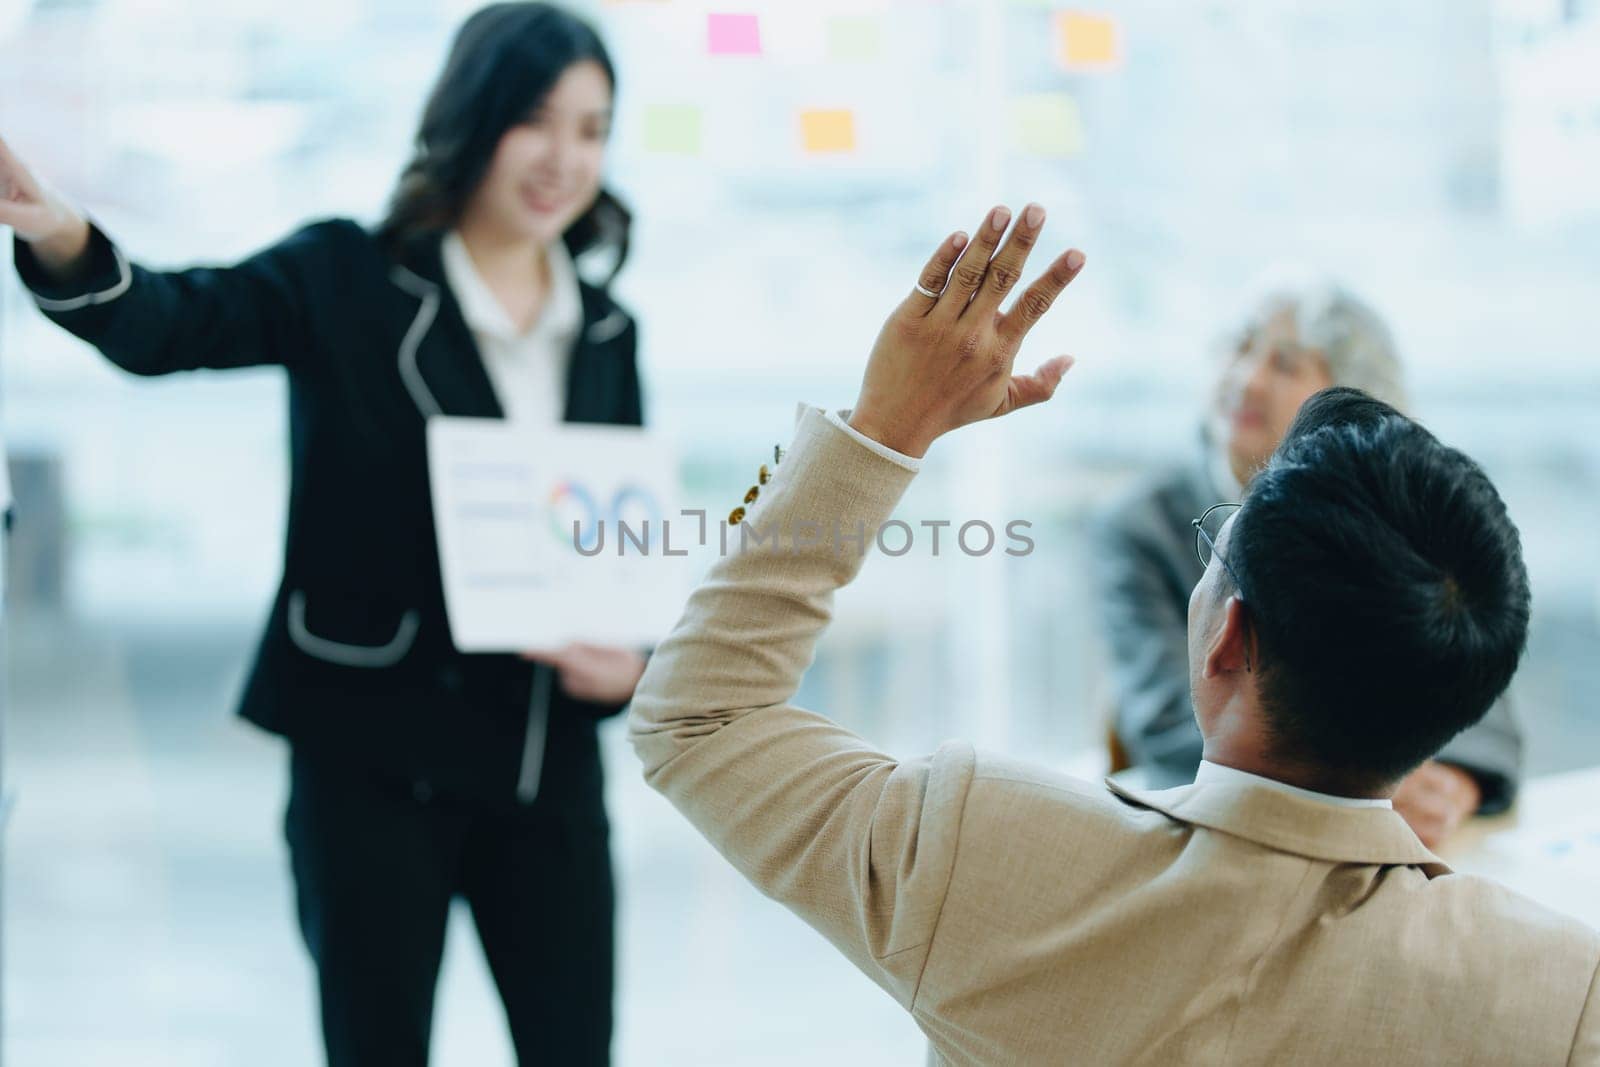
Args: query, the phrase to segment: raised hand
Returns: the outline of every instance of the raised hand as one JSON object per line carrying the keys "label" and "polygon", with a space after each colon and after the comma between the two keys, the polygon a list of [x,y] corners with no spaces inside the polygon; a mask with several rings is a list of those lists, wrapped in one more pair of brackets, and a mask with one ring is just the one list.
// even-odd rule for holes
{"label": "raised hand", "polygon": [[42,264],[54,273],[66,273],[87,247],[89,233],[86,221],[64,201],[48,190],[29,170],[0,138],[0,226],[12,227],[18,239],[30,244]]}
{"label": "raised hand", "polygon": [[888,318],[874,346],[850,423],[855,429],[903,453],[921,457],[936,437],[968,423],[1002,415],[1049,399],[1072,362],[1068,356],[1055,357],[1027,376],[1011,373],[1021,341],[1084,266],[1083,252],[1073,249],[1056,258],[1007,312],[999,305],[1016,283],[1044,222],[1044,208],[1030,203],[1000,250],[995,251],[1011,217],[1005,206],[991,210],[971,240],[960,231],[943,242],[926,265],[916,287]]}

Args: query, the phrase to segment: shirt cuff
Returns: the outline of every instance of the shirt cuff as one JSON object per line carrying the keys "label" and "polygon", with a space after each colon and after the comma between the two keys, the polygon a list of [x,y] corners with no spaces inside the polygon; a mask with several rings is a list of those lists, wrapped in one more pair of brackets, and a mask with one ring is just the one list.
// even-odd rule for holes
{"label": "shirt cuff", "polygon": [[849,425],[848,420],[851,408],[825,412],[825,418],[829,422],[849,435],[859,443],[886,459],[913,473],[920,472],[921,460],[901,453],[862,433]]}
{"label": "shirt cuff", "polygon": [[28,242],[14,240],[13,253],[18,275],[40,309],[46,312],[67,312],[112,301],[127,291],[132,281],[131,268],[125,256],[96,225],[90,222],[89,240],[84,257],[73,278],[64,282],[54,279],[46,272]]}

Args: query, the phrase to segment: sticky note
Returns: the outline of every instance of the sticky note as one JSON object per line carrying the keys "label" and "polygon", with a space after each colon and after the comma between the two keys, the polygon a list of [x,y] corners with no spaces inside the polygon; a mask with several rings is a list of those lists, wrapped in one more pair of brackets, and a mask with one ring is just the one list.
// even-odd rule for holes
{"label": "sticky note", "polygon": [[826,44],[828,59],[838,62],[868,62],[877,58],[881,50],[881,32],[879,19],[869,16],[837,16],[829,19],[826,25]]}
{"label": "sticky note", "polygon": [[854,116],[851,111],[844,109],[810,109],[802,112],[801,117],[803,139],[805,151],[812,154],[849,152],[855,149],[856,144]]}
{"label": "sticky note", "polygon": [[1013,146],[1022,152],[1049,157],[1066,157],[1078,154],[1083,149],[1083,128],[1080,111],[1074,98],[1062,93],[1040,93],[1020,96],[1012,99],[1010,121]]}
{"label": "sticky note", "polygon": [[708,15],[708,52],[713,55],[759,55],[761,51],[758,15],[713,13]]}
{"label": "sticky note", "polygon": [[1065,69],[1076,71],[1103,69],[1114,65],[1119,57],[1116,25],[1112,18],[1075,11],[1058,12],[1055,18],[1059,60]]}
{"label": "sticky note", "polygon": [[647,108],[644,116],[643,143],[645,151],[695,155],[701,151],[702,113],[700,108],[690,105],[655,105]]}

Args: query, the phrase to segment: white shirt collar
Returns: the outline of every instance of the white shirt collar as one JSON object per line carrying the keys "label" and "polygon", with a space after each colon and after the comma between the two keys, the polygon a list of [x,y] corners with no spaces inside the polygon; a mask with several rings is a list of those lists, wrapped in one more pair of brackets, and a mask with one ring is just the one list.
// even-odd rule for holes
{"label": "white shirt collar", "polygon": [[582,322],[582,305],[575,265],[563,241],[559,239],[545,246],[552,284],[547,302],[531,330],[520,335],[509,315],[480,274],[458,231],[452,230],[443,239],[441,251],[446,278],[470,329],[506,341],[517,341],[527,336],[547,337],[556,341],[570,340]]}
{"label": "white shirt collar", "polygon": [[1392,801],[1386,798],[1361,798],[1337,796],[1304,789],[1277,780],[1202,760],[1195,778],[1195,785],[1229,783],[1257,785],[1306,799],[1346,808],[1392,808]]}

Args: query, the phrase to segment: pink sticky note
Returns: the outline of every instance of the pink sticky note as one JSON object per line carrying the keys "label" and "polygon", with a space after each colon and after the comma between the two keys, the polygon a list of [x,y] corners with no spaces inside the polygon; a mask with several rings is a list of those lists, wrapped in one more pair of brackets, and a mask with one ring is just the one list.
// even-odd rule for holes
{"label": "pink sticky note", "polygon": [[708,16],[708,49],[711,55],[759,55],[761,51],[758,16],[753,14],[723,14],[713,13]]}

